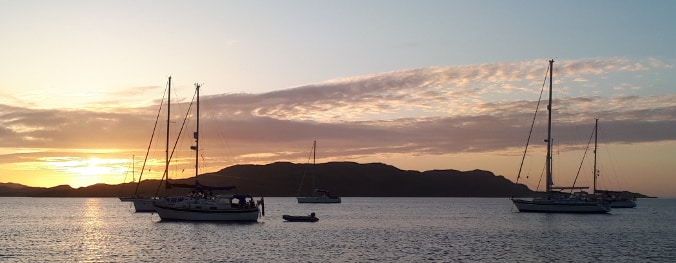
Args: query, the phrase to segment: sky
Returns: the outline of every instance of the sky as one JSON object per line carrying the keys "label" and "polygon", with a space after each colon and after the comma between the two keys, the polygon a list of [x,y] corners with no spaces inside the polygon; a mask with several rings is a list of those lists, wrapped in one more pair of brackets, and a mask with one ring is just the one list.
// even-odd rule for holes
{"label": "sky", "polygon": [[[550,58],[554,60],[553,124],[555,185],[591,185],[593,176],[593,152],[589,145],[595,118],[599,118],[598,188],[633,191],[660,197],[676,197],[676,66],[675,1],[380,1],[73,1],[0,0],[0,181],[45,187],[67,184],[77,188],[97,183],[118,184],[144,173],[144,178],[159,178],[164,168],[167,78],[172,77],[170,129],[171,145],[177,144],[169,177],[182,178],[194,175],[194,154],[189,148],[195,124],[191,117],[181,132],[184,116],[194,117],[194,83],[200,83],[200,172],[212,172],[236,164],[263,164],[280,161],[307,163],[313,141],[317,141],[317,162],[339,161],[387,163],[404,170],[487,170],[533,189],[543,190],[542,174],[546,133],[546,102],[540,103],[535,123],[533,117],[544,87]],[[529,146],[520,177],[519,169],[527,142]],[[531,122],[534,130],[528,142]]]}

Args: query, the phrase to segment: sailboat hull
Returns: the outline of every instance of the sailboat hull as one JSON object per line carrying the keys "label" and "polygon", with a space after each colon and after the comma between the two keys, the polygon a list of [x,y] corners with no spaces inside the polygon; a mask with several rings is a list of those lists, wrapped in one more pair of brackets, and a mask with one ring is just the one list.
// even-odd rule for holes
{"label": "sailboat hull", "polygon": [[520,212],[530,212],[553,213],[608,213],[611,209],[609,205],[601,201],[574,200],[576,199],[569,200],[563,199],[536,199],[532,200],[512,199],[514,204]]}
{"label": "sailboat hull", "polygon": [[155,212],[155,208],[153,202],[157,199],[149,198],[136,198],[132,200],[133,204],[134,204],[135,212]]}
{"label": "sailboat hull", "polygon": [[247,209],[220,209],[216,210],[200,209],[180,208],[155,206],[155,209],[161,220],[172,221],[252,221],[254,222],[258,220],[259,214],[259,208]]}
{"label": "sailboat hull", "polygon": [[636,207],[636,202],[632,200],[611,200],[610,205],[611,208],[632,208]]}
{"label": "sailboat hull", "polygon": [[341,203],[341,198],[336,196],[317,196],[315,197],[297,197],[298,204],[299,203]]}
{"label": "sailboat hull", "polygon": [[[155,210],[162,220],[177,221],[257,221],[260,213],[259,205],[255,205],[253,199],[249,196],[246,201],[243,196],[239,195],[231,196],[233,195],[219,196],[212,198],[172,197],[157,200],[154,204]],[[236,204],[233,200],[239,200]]]}

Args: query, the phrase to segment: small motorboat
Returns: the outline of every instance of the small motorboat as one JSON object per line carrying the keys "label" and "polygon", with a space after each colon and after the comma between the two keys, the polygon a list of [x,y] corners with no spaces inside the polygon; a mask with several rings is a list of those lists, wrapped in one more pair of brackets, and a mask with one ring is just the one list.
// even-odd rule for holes
{"label": "small motorboat", "polygon": [[307,216],[299,216],[287,215],[283,215],[283,219],[290,222],[315,222],[319,220],[315,215],[315,213],[314,212]]}

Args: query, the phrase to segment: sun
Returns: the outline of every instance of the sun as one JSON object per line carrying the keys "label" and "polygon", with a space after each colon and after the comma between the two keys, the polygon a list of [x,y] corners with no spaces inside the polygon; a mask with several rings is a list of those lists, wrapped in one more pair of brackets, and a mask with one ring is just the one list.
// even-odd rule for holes
{"label": "sun", "polygon": [[56,170],[67,176],[64,181],[67,184],[74,188],[92,185],[99,183],[119,183],[119,177],[124,175],[128,170],[128,166],[129,160],[115,159],[102,159],[94,157],[85,158],[77,157],[72,157],[68,158],[59,158],[59,160],[54,160],[49,164]]}
{"label": "sun", "polygon": [[98,175],[103,174],[110,173],[111,169],[108,167],[101,165],[105,162],[97,158],[90,158],[81,165],[73,168],[70,171],[77,174],[89,176],[90,175]]}

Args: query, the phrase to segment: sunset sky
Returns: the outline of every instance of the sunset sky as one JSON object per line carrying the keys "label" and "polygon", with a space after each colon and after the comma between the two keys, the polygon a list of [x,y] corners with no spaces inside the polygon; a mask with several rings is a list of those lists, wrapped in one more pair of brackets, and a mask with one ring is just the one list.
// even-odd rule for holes
{"label": "sunset sky", "polygon": [[[248,1],[0,1],[0,181],[47,187],[64,184],[78,187],[99,183],[117,184],[131,180],[132,156],[137,177],[149,144],[158,112],[160,116],[144,178],[159,178],[163,170],[165,109],[160,107],[170,75],[172,79],[172,145],[189,107],[196,83],[201,83],[201,172],[212,172],[234,164],[263,164],[280,161],[307,163],[313,140],[318,140],[317,161],[383,162],[406,170],[456,169],[463,170],[485,169],[515,181],[550,58],[554,60],[554,176],[556,185],[570,185],[579,169],[578,185],[591,185],[591,149],[581,163],[594,126],[594,118],[599,118],[599,188],[626,190],[662,197],[676,197],[676,64],[675,1]],[[520,181],[536,190],[543,170],[546,104],[542,102]],[[189,140],[178,143],[172,178],[194,175]],[[189,122],[184,133],[192,135],[195,122]]]}

